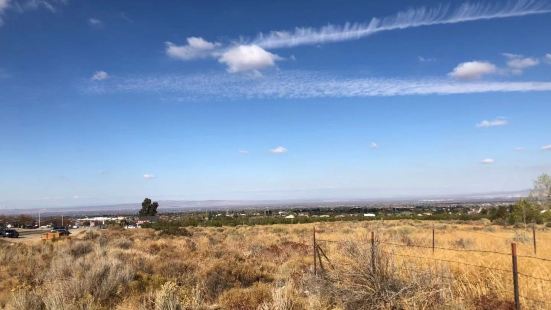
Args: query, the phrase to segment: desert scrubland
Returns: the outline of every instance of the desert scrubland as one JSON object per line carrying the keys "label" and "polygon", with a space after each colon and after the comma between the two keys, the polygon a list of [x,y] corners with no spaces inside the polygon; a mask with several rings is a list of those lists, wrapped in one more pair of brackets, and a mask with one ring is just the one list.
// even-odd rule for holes
{"label": "desert scrubland", "polygon": [[[404,220],[281,225],[223,227],[218,228],[194,227],[182,229],[180,235],[169,235],[150,229],[121,230],[115,229],[82,231],[65,240],[15,243],[0,240],[0,307],[8,309],[358,309],[510,309],[514,307],[511,243],[517,243],[520,301],[524,309],[551,309],[551,229],[539,225],[536,230],[537,254],[533,253],[532,231],[530,226],[508,227],[493,225],[488,221],[464,222],[438,222]],[[314,275],[313,229],[315,225],[319,257]],[[432,250],[432,228],[435,232],[435,251]],[[372,248],[371,231],[375,237]]]}

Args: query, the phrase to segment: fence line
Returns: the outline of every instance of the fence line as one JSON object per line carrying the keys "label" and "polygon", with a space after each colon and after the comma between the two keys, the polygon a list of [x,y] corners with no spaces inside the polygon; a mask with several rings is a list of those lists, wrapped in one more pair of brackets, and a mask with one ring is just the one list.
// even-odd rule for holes
{"label": "fence line", "polygon": [[495,251],[485,250],[467,249],[449,248],[448,248],[432,246],[427,246],[411,244],[402,244],[383,241],[379,241],[381,242],[379,243],[392,245],[394,246],[413,247],[433,249],[444,250],[449,251],[468,252],[489,253],[510,256],[510,253],[499,252]]}
{"label": "fence line", "polygon": [[435,258],[423,256],[416,256],[412,255],[400,254],[384,251],[382,251],[386,254],[394,256],[408,257],[413,258],[430,260],[434,261],[438,261],[450,263],[454,263],[479,268],[492,270],[509,273],[510,271],[511,270],[506,270],[504,269],[486,266],[481,265],[471,264],[459,261],[450,260]]}
{"label": "fence line", "polygon": [[[381,244],[386,245],[404,247],[432,249],[434,256],[434,249],[445,251],[468,252],[503,255],[512,257],[512,270],[508,270],[500,268],[474,264],[453,260],[431,257],[402,254],[381,250],[380,252],[393,256],[405,257],[457,264],[467,266],[484,269],[498,271],[503,273],[512,274],[513,282],[513,292],[515,304],[515,309],[520,309],[520,299],[536,303],[541,303],[546,305],[551,304],[545,301],[526,297],[520,294],[518,276],[544,282],[551,282],[551,279],[544,278],[524,273],[518,271],[518,263],[517,258],[535,259],[544,262],[551,262],[551,259],[544,258],[526,255],[517,255],[516,243],[511,243],[511,253],[507,253],[487,250],[448,248],[435,246],[435,231],[433,226],[432,231],[432,246],[428,246],[412,244],[403,244],[380,240],[376,239],[373,230],[371,233],[371,256],[372,270],[375,271],[375,254],[377,246]],[[316,252],[318,252],[320,267],[323,269],[320,252],[334,270],[334,267],[322,248],[316,242],[337,243],[345,241],[321,239],[315,239],[316,232],[314,227],[314,271],[316,274]],[[533,243],[534,255],[536,252],[536,236],[534,226],[532,226],[533,238]],[[396,268],[418,273],[420,270],[400,266]],[[439,275],[440,278],[451,280],[458,280],[456,278]]]}

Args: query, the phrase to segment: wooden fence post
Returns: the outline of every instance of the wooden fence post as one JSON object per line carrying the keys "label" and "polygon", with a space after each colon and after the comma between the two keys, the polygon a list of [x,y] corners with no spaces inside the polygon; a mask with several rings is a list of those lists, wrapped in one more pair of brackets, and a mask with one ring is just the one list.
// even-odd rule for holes
{"label": "wooden fence post", "polygon": [[315,225],[313,228],[313,250],[314,268],[314,275],[317,275],[317,268],[316,253],[317,247],[316,240],[316,236]]}
{"label": "wooden fence post", "polygon": [[516,243],[512,243],[511,245],[512,249],[512,259],[513,279],[514,296],[515,304],[515,310],[520,310],[519,286],[518,279],[518,271],[517,258]]}
{"label": "wooden fence post", "polygon": [[435,247],[435,232],[434,225],[433,223],[432,230],[432,252],[434,255]]}
{"label": "wooden fence post", "polygon": [[375,271],[375,244],[374,233],[372,230],[371,235],[371,266],[372,272],[374,275]]}
{"label": "wooden fence post", "polygon": [[532,226],[533,238],[533,247],[534,255],[538,254],[537,253],[536,236],[536,232],[535,225],[536,225],[535,222]]}

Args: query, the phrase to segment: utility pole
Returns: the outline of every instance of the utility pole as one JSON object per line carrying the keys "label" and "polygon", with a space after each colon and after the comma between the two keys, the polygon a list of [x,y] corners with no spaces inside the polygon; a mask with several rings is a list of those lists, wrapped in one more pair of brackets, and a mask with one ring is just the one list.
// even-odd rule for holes
{"label": "utility pole", "polygon": [[42,227],[41,226],[41,213],[39,209],[38,214],[38,228]]}

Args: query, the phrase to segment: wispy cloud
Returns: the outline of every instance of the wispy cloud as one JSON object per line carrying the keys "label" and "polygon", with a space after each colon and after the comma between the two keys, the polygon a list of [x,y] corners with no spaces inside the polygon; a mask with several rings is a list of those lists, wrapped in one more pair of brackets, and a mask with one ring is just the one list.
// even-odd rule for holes
{"label": "wispy cloud", "polygon": [[90,79],[94,81],[100,81],[105,80],[109,78],[109,74],[107,72],[103,71],[96,71],[92,76]]}
{"label": "wispy cloud", "polygon": [[288,152],[287,148],[286,148],[283,146],[278,146],[272,149],[270,149],[270,152],[274,154],[281,154],[286,153]]}
{"label": "wispy cloud", "polygon": [[98,27],[98,28],[103,26],[103,22],[100,20],[96,18],[89,18],[88,20],[88,24],[93,27]]}
{"label": "wispy cloud", "polygon": [[152,174],[147,173],[143,175],[143,178],[146,180],[154,179],[156,176]]}
{"label": "wispy cloud", "polygon": [[509,123],[507,119],[502,117],[497,117],[497,118],[490,120],[484,120],[476,124],[476,127],[481,128],[485,128],[503,126],[508,125],[508,123]]}
{"label": "wispy cloud", "polygon": [[68,0],[11,0],[0,0],[0,26],[2,26],[4,22],[4,16],[8,10],[12,10],[16,12],[23,13],[29,11],[41,9],[45,9],[53,13],[57,12],[59,6],[66,4]]}
{"label": "wispy cloud", "polygon": [[186,44],[182,45],[178,45],[172,42],[165,42],[166,47],[165,51],[167,55],[173,58],[183,60],[189,60],[206,57],[213,56],[216,48],[220,46],[220,43],[206,41],[206,40],[200,37],[189,37]]}
{"label": "wispy cloud", "polygon": [[247,150],[239,150],[239,152],[238,150],[239,154],[244,155],[248,155],[249,153],[249,151]]}
{"label": "wispy cloud", "polygon": [[547,145],[542,146],[542,148],[540,149],[547,151],[551,151],[551,144]]}
{"label": "wispy cloud", "polygon": [[525,147],[516,147],[515,146],[514,151],[520,152],[525,151]]}
{"label": "wispy cloud", "polygon": [[330,25],[319,28],[297,28],[293,31],[273,31],[267,34],[260,34],[252,43],[268,49],[292,47],[302,45],[307,45],[354,40],[385,31],[398,30],[424,26],[461,23],[473,21],[495,19],[546,13],[551,12],[551,5],[546,2],[527,0],[510,1],[493,4],[483,3],[465,3],[455,9],[449,6],[440,6],[432,8],[423,7],[399,12],[395,15],[382,18],[373,18],[369,23],[348,23],[342,26]]}
{"label": "wispy cloud", "polygon": [[387,96],[426,95],[442,95],[499,92],[551,92],[551,82],[515,82],[477,81],[463,82],[446,79],[406,79],[362,77],[342,77],[316,72],[294,71],[274,72],[259,78],[242,75],[228,75],[220,73],[187,75],[146,76],[142,77],[111,78],[101,83],[87,82],[85,91],[98,94],[105,93],[149,93],[182,98],[182,100],[194,99],[203,99],[216,100],[225,99],[300,98],[335,98]]}
{"label": "wispy cloud", "polygon": [[482,160],[481,163],[482,164],[487,165],[494,164],[495,162],[495,160],[491,158],[486,158]]}
{"label": "wispy cloud", "polygon": [[524,70],[528,69],[528,68],[536,66],[540,63],[538,59],[530,57],[525,57],[522,55],[507,53],[502,54],[507,58],[507,63],[506,61],[507,66],[511,73],[516,74],[522,74]]}
{"label": "wispy cloud", "polygon": [[379,145],[375,142],[371,142],[369,146],[371,149],[378,149],[379,147]]}
{"label": "wispy cloud", "polygon": [[448,75],[453,78],[463,80],[470,80],[479,79],[486,75],[492,74],[497,72],[497,68],[494,64],[484,61],[471,61],[467,62],[461,63],[454,68]]}
{"label": "wispy cloud", "polygon": [[[304,45],[314,45],[360,39],[380,32],[436,25],[461,23],[474,21],[513,17],[536,14],[551,13],[551,3],[534,0],[508,0],[510,1],[493,4],[483,3],[468,3],[458,6],[440,6],[431,8],[423,7],[399,12],[394,15],[382,18],[372,18],[368,23],[347,23],[343,25],[328,25],[320,28],[304,27],[299,27],[291,31],[272,31],[268,33],[261,33],[252,39],[241,38],[233,40],[228,44],[223,44],[216,42],[210,42],[200,37],[187,37],[187,44],[177,45],[171,42],[166,42],[166,53],[171,57],[186,60],[207,57],[217,58],[219,62],[228,65],[228,71],[232,73],[260,69],[274,65],[275,61],[279,60],[278,56],[268,51],[272,49],[289,48]],[[239,66],[232,65],[231,58],[239,60],[233,62],[240,64]]]}

